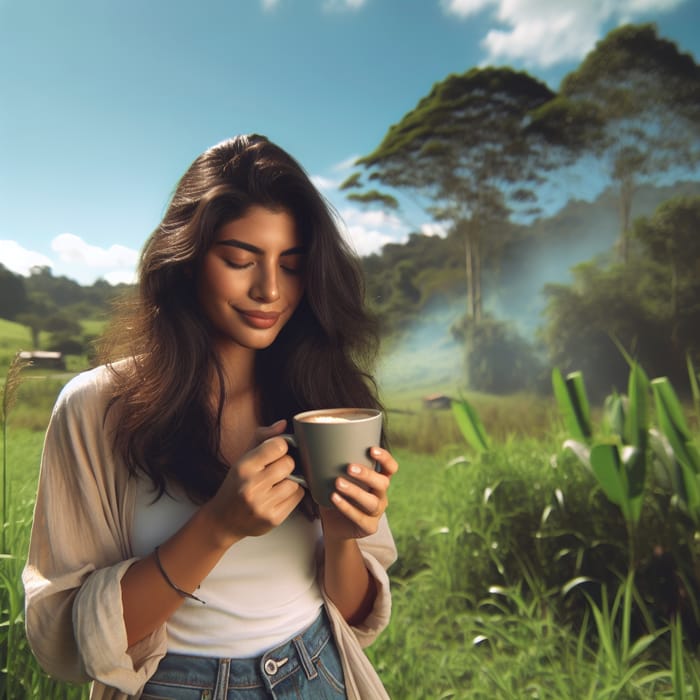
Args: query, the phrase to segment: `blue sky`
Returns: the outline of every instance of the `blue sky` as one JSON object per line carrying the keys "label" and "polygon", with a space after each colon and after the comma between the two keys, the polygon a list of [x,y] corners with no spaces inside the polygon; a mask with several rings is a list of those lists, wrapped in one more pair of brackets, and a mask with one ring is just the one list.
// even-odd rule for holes
{"label": "blue sky", "polygon": [[23,275],[35,264],[51,265],[55,275],[66,275],[86,285],[101,277],[112,282],[132,280],[139,249],[155,226],[180,175],[201,151],[232,134],[254,131],[271,137],[300,161],[341,214],[358,253],[366,254],[423,226],[431,231],[429,220],[414,212],[410,221],[350,204],[337,189],[353,159],[372,150],[386,133],[438,80],[478,65],[509,65],[527,70],[554,88],[598,40],[619,23],[655,21],[661,33],[700,60],[700,0],[198,0],[0,0],[0,263]]}

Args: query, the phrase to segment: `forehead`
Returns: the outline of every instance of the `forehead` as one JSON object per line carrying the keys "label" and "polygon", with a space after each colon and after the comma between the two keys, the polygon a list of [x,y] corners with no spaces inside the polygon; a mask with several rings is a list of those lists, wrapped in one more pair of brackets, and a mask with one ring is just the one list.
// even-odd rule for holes
{"label": "forehead", "polygon": [[302,240],[295,219],[286,209],[271,210],[256,204],[245,211],[244,215],[228,222],[221,226],[216,235],[215,243],[226,243],[227,241],[242,242],[263,250],[270,249],[283,249],[301,246]]}

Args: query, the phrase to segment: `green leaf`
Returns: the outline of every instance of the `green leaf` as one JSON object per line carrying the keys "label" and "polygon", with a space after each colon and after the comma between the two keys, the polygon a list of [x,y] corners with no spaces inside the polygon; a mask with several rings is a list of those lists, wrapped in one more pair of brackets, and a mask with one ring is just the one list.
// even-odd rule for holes
{"label": "green leaf", "polygon": [[564,418],[567,429],[577,440],[586,441],[592,436],[590,409],[581,372],[569,373],[565,381],[558,367],[552,370],[552,384],[555,398]]}
{"label": "green leaf", "polygon": [[573,440],[566,440],[563,444],[563,449],[570,449],[587,468],[591,470],[590,453],[590,447],[583,443]]}
{"label": "green leaf", "polygon": [[592,468],[605,494],[610,501],[620,506],[626,517],[628,508],[627,486],[617,446],[612,444],[598,444],[591,449],[590,458]]}
{"label": "green leaf", "polygon": [[677,615],[671,625],[671,660],[672,680],[675,700],[683,700],[687,697],[685,685],[684,657],[684,652],[682,623]]}
{"label": "green leaf", "polygon": [[695,407],[696,417],[700,420],[700,389],[698,385],[698,376],[695,370],[690,354],[686,353],[686,362],[688,371],[689,379],[693,401]]}
{"label": "green leaf", "polygon": [[580,576],[575,578],[568,581],[562,586],[561,591],[562,596],[566,596],[569,592],[581,585],[588,583],[596,582],[596,580],[586,576]]}
{"label": "green leaf", "polygon": [[700,461],[696,458],[697,450],[688,451],[687,444],[693,441],[684,416],[682,407],[670,382],[665,376],[652,380],[651,385],[654,396],[659,427],[669,442],[678,461],[684,463],[695,472],[700,472]]}
{"label": "green leaf", "polygon": [[486,452],[489,448],[489,439],[487,434],[476,411],[466,400],[462,398],[458,401],[452,401],[451,406],[452,412],[460,431],[465,439],[477,452],[481,453]]}
{"label": "green leaf", "polygon": [[621,456],[626,484],[626,494],[627,498],[629,519],[633,522],[637,523],[641,515],[641,511],[643,498],[646,475],[646,454],[637,448],[632,446],[625,446],[621,452]]}
{"label": "green leaf", "polygon": [[700,485],[698,481],[699,475],[686,464],[682,461],[679,461],[680,470],[682,485],[682,489],[679,495],[684,502],[689,513],[696,523],[700,521]]}
{"label": "green leaf", "polygon": [[625,412],[622,398],[616,392],[606,397],[603,407],[603,419],[604,429],[606,433],[622,437],[624,432],[625,418]]}
{"label": "green leaf", "polygon": [[649,389],[650,385],[648,377],[639,364],[635,363],[631,367],[628,384],[628,407],[625,419],[624,440],[626,444],[633,445],[643,452],[646,452],[649,424]]}
{"label": "green leaf", "polygon": [[635,641],[629,650],[628,655],[628,659],[633,659],[641,654],[656,640],[658,635],[654,634],[646,634]]}

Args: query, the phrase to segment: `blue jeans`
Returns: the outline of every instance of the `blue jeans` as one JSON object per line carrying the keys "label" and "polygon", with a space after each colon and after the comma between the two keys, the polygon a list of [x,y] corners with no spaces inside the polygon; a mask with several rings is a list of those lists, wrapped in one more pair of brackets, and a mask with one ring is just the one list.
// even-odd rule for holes
{"label": "blue jeans", "polygon": [[241,659],[221,659],[168,653],[162,660],[155,673],[143,689],[142,700],[298,700],[338,700],[346,697],[342,667],[326,613],[323,609],[321,614],[310,626],[288,641],[268,651],[260,657]]}

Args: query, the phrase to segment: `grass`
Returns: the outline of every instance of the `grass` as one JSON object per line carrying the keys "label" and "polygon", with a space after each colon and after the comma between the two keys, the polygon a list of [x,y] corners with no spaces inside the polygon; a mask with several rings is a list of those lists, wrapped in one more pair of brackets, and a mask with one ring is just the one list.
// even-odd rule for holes
{"label": "grass", "polygon": [[[690,697],[700,677],[700,668],[692,646],[677,626],[672,633],[660,622],[644,633],[630,623],[640,606],[626,591],[624,578],[608,591],[584,583],[564,593],[561,584],[585,573],[600,573],[626,559],[616,537],[625,531],[618,512],[602,498],[591,475],[559,451],[560,437],[552,426],[552,407],[544,398],[521,396],[508,399],[470,395],[491,435],[502,435],[491,453],[473,455],[453,427],[450,411],[425,411],[420,390],[391,393],[387,406],[403,409],[389,412],[389,436],[401,467],[392,485],[389,515],[400,555],[391,572],[395,603],[389,627],[368,651],[391,696],[400,700],[444,699],[637,700]],[[86,689],[51,681],[37,668],[24,637],[20,573],[26,554],[43,434],[54,399],[65,377],[28,372],[9,420],[7,453],[9,508],[4,526],[10,556],[0,557],[0,648],[4,654],[0,698],[87,698]],[[645,536],[650,548],[669,517],[668,510],[660,510]],[[533,432],[538,438],[521,436],[520,431]]]}

